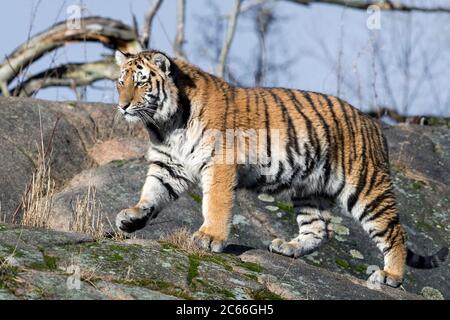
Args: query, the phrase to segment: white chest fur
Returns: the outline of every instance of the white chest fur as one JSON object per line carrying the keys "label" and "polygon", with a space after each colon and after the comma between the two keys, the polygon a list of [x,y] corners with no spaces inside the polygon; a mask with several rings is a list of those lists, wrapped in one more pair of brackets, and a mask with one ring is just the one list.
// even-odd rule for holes
{"label": "white chest fur", "polygon": [[150,161],[158,161],[171,162],[182,165],[188,178],[192,181],[198,181],[200,169],[204,163],[210,161],[213,148],[209,145],[204,137],[204,126],[202,122],[198,120],[192,120],[186,129],[179,129],[175,130],[165,139],[164,143],[151,143],[151,144],[147,153],[147,159]]}

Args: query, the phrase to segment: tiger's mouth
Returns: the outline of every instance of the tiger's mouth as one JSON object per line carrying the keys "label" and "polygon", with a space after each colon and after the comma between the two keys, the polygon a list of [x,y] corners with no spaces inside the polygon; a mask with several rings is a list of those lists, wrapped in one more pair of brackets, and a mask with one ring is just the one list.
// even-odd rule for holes
{"label": "tiger's mouth", "polygon": [[150,104],[152,105],[136,106],[130,107],[124,110],[124,109],[119,108],[120,112],[127,122],[132,122],[141,121],[146,125],[150,123],[156,124],[154,117],[158,109],[158,104]]}
{"label": "tiger's mouth", "polygon": [[128,108],[125,110],[119,107],[117,107],[117,109],[121,115],[125,118],[126,121],[130,122],[134,122],[139,120],[140,119],[138,115],[133,109],[129,108]]}

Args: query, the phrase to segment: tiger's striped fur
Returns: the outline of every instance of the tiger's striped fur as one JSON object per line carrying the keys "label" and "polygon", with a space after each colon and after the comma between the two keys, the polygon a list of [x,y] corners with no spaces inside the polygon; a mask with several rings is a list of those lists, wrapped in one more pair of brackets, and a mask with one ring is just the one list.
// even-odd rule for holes
{"label": "tiger's striped fur", "polygon": [[[384,270],[372,274],[371,280],[397,287],[402,282],[407,252],[405,245],[405,233],[400,223],[390,175],[387,144],[378,123],[339,98],[319,93],[281,88],[241,88],[230,85],[222,79],[202,71],[183,60],[171,59],[159,51],[148,51],[133,55],[115,54],[121,69],[121,76],[118,82],[119,109],[128,120],[139,119],[148,127],[151,144],[148,154],[149,169],[139,203],[134,207],[118,213],[116,224],[122,231],[131,232],[143,227],[148,219],[153,218],[167,202],[175,199],[193,183],[200,184],[203,190],[203,224],[193,237],[202,247],[217,252],[222,250],[228,236],[235,188],[247,188],[269,193],[284,193],[291,196],[299,225],[299,236],[289,241],[274,239],[270,247],[272,251],[288,256],[299,257],[315,250],[333,236],[329,221],[331,208],[338,206],[353,216],[362,226],[384,255]],[[262,151],[264,156],[277,164],[277,171],[270,175],[263,174],[265,164],[214,162],[217,150],[208,132],[224,132],[231,130],[264,130],[266,143]],[[446,257],[445,249],[439,256],[421,257],[408,251],[408,262],[415,261],[415,267],[433,266]],[[274,159],[270,131],[275,128],[279,134],[277,157]],[[234,155],[238,153],[237,147],[232,144]],[[250,152],[246,149],[238,152]]]}

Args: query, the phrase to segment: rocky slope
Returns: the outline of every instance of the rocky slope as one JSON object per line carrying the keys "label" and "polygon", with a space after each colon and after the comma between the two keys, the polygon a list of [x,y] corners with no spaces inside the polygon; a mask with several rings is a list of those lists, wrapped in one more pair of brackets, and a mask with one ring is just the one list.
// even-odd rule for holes
{"label": "rocky slope", "polygon": [[237,256],[233,254],[203,255],[190,254],[171,245],[150,240],[128,240],[119,242],[110,240],[96,241],[84,235],[45,230],[30,229],[9,225],[0,225],[0,252],[4,257],[4,265],[0,272],[0,299],[174,299],[178,298],[185,299],[417,299],[421,297],[399,290],[387,288],[376,290],[369,289],[365,282],[352,277],[331,272],[325,269],[314,267],[302,261],[276,256],[261,250],[249,250]]}
{"label": "rocky slope", "polygon": [[[333,221],[337,236],[317,252],[302,259],[294,260],[268,253],[265,248],[274,237],[291,238],[296,232],[293,214],[289,202],[264,195],[256,195],[243,191],[237,195],[228,254],[199,256],[157,241],[162,235],[182,227],[194,230],[201,224],[201,194],[199,190],[192,190],[167,208],[133,239],[95,241],[85,235],[52,231],[25,229],[12,225],[0,226],[0,258],[4,266],[0,274],[0,298],[155,298],[238,298],[329,299],[383,299],[450,298],[450,270],[448,261],[440,268],[432,270],[408,270],[404,285],[406,291],[389,289],[372,290],[366,286],[367,271],[382,263],[381,255],[360,228],[351,218],[336,212]],[[51,146],[52,172],[59,190],[53,198],[52,226],[61,230],[69,230],[74,210],[74,202],[95,188],[95,200],[107,227],[119,210],[136,203],[145,176],[146,166],[143,154],[146,145],[144,132],[138,128],[131,129],[120,120],[114,122],[112,106],[98,104],[58,103],[27,99],[0,98],[0,133],[5,139],[0,140],[0,199],[3,213],[10,218],[32,176],[42,127],[44,146]],[[402,220],[408,232],[410,247],[422,255],[433,252],[443,245],[450,246],[450,130],[446,128],[406,125],[385,128],[390,147],[392,169]],[[66,285],[70,264],[79,267],[82,276],[80,290],[69,290]]]}

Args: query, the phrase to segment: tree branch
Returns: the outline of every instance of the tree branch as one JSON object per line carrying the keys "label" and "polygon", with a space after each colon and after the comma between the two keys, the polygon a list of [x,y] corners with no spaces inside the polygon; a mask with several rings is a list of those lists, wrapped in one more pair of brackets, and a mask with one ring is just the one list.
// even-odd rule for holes
{"label": "tree branch", "polygon": [[100,17],[87,17],[80,19],[80,28],[75,28],[66,21],[56,24],[45,31],[35,36],[18,48],[11,54],[0,65],[0,81],[8,84],[27,66],[41,57],[45,54],[70,42],[88,41],[91,42],[99,42],[108,47],[117,48],[125,52],[135,52],[140,50],[140,45],[135,36],[133,28],[119,21]]}
{"label": "tree branch", "polygon": [[6,83],[2,81],[1,83],[0,81],[0,91],[3,96],[8,97],[10,96],[10,93],[8,87]]}
{"label": "tree branch", "polygon": [[94,62],[86,63],[75,63],[67,64],[46,70],[29,78],[11,91],[17,96],[31,96],[36,92],[46,87],[59,86],[64,86],[73,88],[81,86],[86,86],[96,81],[105,79],[114,80],[118,78],[120,72],[118,67],[112,57],[105,58],[106,59]]}
{"label": "tree branch", "polygon": [[185,28],[185,15],[186,11],[185,6],[185,0],[177,0],[177,5],[176,32],[176,36],[174,46],[174,52],[176,57],[181,58],[185,58],[185,55],[183,51],[184,38]]}
{"label": "tree branch", "polygon": [[141,36],[140,41],[144,47],[148,49],[150,44],[151,31],[152,25],[153,20],[162,3],[163,0],[155,0],[145,15],[144,20],[142,35]]}
{"label": "tree branch", "polygon": [[217,70],[217,74],[219,77],[223,77],[225,68],[226,61],[234,36],[236,29],[237,24],[237,20],[240,10],[241,4],[241,0],[235,0],[235,6],[233,7],[231,15],[229,16],[229,20],[227,32],[222,49],[220,54],[218,67]]}
{"label": "tree branch", "polygon": [[354,0],[283,0],[303,5],[320,4],[329,4],[349,7],[350,8],[365,10],[374,5],[378,6],[380,10],[391,11],[401,11],[406,12],[417,11],[424,12],[433,13],[439,12],[450,13],[450,7],[426,7],[413,5],[409,5],[403,4],[397,1],[393,1],[387,0],[384,1],[380,0],[376,1]]}

